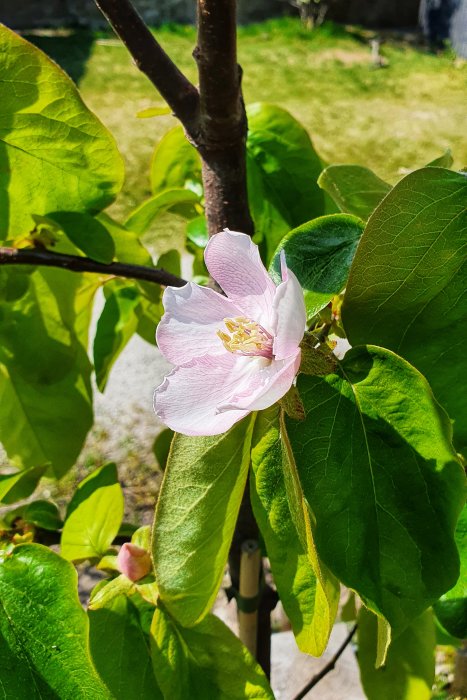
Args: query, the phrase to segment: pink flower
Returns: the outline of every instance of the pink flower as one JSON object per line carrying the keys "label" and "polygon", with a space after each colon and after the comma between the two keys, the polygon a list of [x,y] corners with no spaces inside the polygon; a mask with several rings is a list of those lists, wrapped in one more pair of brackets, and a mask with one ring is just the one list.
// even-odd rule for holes
{"label": "pink flower", "polygon": [[124,543],[121,548],[117,557],[117,569],[128,578],[133,581],[137,581],[147,575],[152,570],[152,565],[150,555],[146,550],[132,543]]}
{"label": "pink flower", "polygon": [[267,408],[279,400],[291,387],[300,365],[300,343],[304,335],[306,315],[302,290],[294,274],[288,270],[282,257],[282,282],[276,287],[261,261],[257,247],[246,234],[225,230],[211,238],[205,250],[205,260],[208,270],[227,296],[190,282],[181,288],[168,287],[163,294],[164,315],[157,329],[157,343],[164,357],[176,366],[155,391],[154,406],[157,416],[173,430],[192,436],[221,434],[250,412]]}

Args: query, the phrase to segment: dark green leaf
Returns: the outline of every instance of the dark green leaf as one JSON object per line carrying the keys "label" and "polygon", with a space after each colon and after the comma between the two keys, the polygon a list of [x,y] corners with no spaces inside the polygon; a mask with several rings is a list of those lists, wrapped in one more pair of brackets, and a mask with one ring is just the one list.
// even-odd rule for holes
{"label": "dark green leaf", "polygon": [[0,268],[0,303],[10,303],[18,300],[25,295],[29,287],[29,281],[32,270],[27,267],[16,266],[13,268],[6,267]]}
{"label": "dark green leaf", "polygon": [[272,692],[262,670],[239,640],[220,619],[210,614],[194,627],[187,629],[180,626],[169,616],[163,608],[157,607],[151,629],[151,648],[154,673],[165,698],[172,700],[207,700],[213,698],[217,700],[275,700]]}
{"label": "dark green leaf", "polygon": [[391,642],[384,667],[375,669],[377,638],[377,617],[362,607],[359,616],[358,639],[358,660],[363,688],[368,700],[431,700],[435,669],[435,631],[432,612],[428,610],[414,620],[405,631]]}
{"label": "dark green leaf", "polygon": [[165,468],[170,449],[171,444],[174,436],[174,433],[171,429],[167,428],[161,432],[156,438],[153,445],[153,451],[161,469],[164,470]]}
{"label": "dark green leaf", "polygon": [[161,598],[171,615],[184,625],[192,625],[203,618],[211,608],[220,586],[248,472],[254,417],[247,417],[224,434],[210,437],[189,437],[178,434],[174,438],[157,504],[154,528],[153,545],[154,568]]}
{"label": "dark green leaf", "polygon": [[[86,340],[90,316],[89,300],[94,294],[96,287],[85,293],[86,278],[78,275],[70,279],[67,271],[41,270],[31,275],[29,292],[14,303],[0,305],[0,438],[12,462],[25,468],[51,464],[56,476],[62,476],[76,460],[93,419],[90,380],[91,368],[84,344]],[[68,286],[61,286],[62,275],[68,276]]]}
{"label": "dark green leaf", "polygon": [[370,346],[351,349],[346,355],[339,373],[322,378],[299,375],[297,385],[307,414],[305,422],[298,423],[288,420],[287,427],[303,492],[311,509],[317,553],[331,571],[347,586],[358,593],[367,606],[387,620],[396,633],[453,586],[459,574],[459,560],[454,541],[455,524],[464,500],[464,474],[451,445],[451,427],[447,416],[434,399],[426,380],[406,362],[387,350]]}
{"label": "dark green leaf", "polygon": [[114,139],[94,115],[86,108],[70,78],[41,51],[5,27],[0,26],[0,239],[13,238],[27,233],[35,227],[31,214],[43,214],[59,210],[97,212],[113,201],[123,182],[123,162],[117,150]]}
{"label": "dark green leaf", "polygon": [[199,202],[199,196],[194,192],[188,189],[179,188],[166,190],[157,194],[144,202],[128,217],[125,223],[125,227],[137,234],[141,235],[147,231],[154,220],[158,216],[176,205],[185,204],[194,204]]}
{"label": "dark green leaf", "polygon": [[319,656],[325,650],[336,615],[339,596],[339,584],[330,576],[324,583],[322,570],[313,553],[303,546],[293,522],[288,502],[284,471],[290,468],[286,463],[287,457],[282,448],[279,422],[278,407],[273,407],[258,414],[253,437],[251,487],[250,491],[253,510],[265,543],[275,583],[285,611],[291,623],[298,646],[303,652]]}
{"label": "dark green leaf", "polygon": [[333,296],[341,292],[345,286],[352,261],[363,230],[363,223],[355,217],[343,214],[335,214],[315,219],[289,232],[281,241],[272,258],[269,271],[276,283],[281,281],[280,251],[284,249],[287,264],[297,277],[304,291],[308,317],[312,317],[329,303]]}
{"label": "dark green leaf", "polygon": [[366,167],[355,165],[330,165],[322,172],[318,180],[318,185],[331,196],[342,212],[356,215],[365,221],[391,189],[390,185],[382,180]]}
{"label": "dark green leaf", "polygon": [[444,628],[451,634],[461,639],[467,638],[467,506],[464,506],[461,516],[457,524],[455,536],[456,542],[460,557],[460,576],[455,586],[443,596],[434,606],[435,613]]}
{"label": "dark green leaf", "polygon": [[286,232],[280,224],[281,220],[287,222],[287,230],[294,228],[324,213],[324,197],[316,182],[321,171],[321,162],[314,149],[308,133],[294,117],[282,108],[264,103],[250,105],[247,111],[249,128],[247,144],[249,184],[249,197],[257,232],[266,239],[268,259],[276,248],[282,235]]}
{"label": "dark green leaf", "polygon": [[28,497],[35,489],[37,485],[47,468],[46,466],[40,466],[9,474],[4,474],[0,475],[0,503],[10,504]]}
{"label": "dark green leaf", "polygon": [[448,148],[441,156],[429,162],[426,167],[441,167],[449,169],[453,164],[453,159],[452,154],[450,149]]}
{"label": "dark green leaf", "polygon": [[88,611],[90,626],[90,647],[93,660],[97,670],[116,700],[163,700],[163,696],[158,686],[153,673],[149,645],[149,636],[142,626],[140,610],[142,606],[153,612],[154,608],[140,599],[137,594],[130,597],[118,595],[101,608]]}
{"label": "dark green leaf", "polygon": [[144,247],[136,233],[129,230],[124,226],[116,222],[105,213],[101,213],[97,218],[106,228],[112,237],[115,247],[115,257],[120,262],[153,267],[153,263],[152,258],[148,250]]}
{"label": "dark green leaf", "polygon": [[111,695],[101,681],[91,662],[88,647],[88,622],[77,596],[77,575],[74,567],[49,549],[36,543],[17,546],[12,553],[3,556],[0,567],[0,651],[2,662],[1,685],[4,697],[19,700],[67,699],[86,700],[111,700]]}
{"label": "dark green leaf", "polygon": [[161,268],[177,276],[181,276],[181,261],[180,254],[178,250],[173,249],[168,251],[160,256],[157,262],[157,267]]}
{"label": "dark green leaf", "polygon": [[61,211],[47,214],[51,219],[58,223],[69,239],[78,249],[88,257],[98,262],[108,264],[112,262],[115,254],[115,245],[112,237],[105,226],[98,220],[89,215],[76,212]]}
{"label": "dark green leaf", "polygon": [[104,391],[110,372],[115,362],[136,330],[139,322],[140,294],[136,285],[120,285],[112,288],[106,300],[105,305],[97,324],[93,350],[97,385],[100,391]]}
{"label": "dark green leaf", "polygon": [[201,160],[195,148],[187,139],[181,126],[177,126],[166,133],[159,142],[155,150],[151,164],[151,191],[156,195],[168,190],[176,188],[193,189],[198,195],[202,192],[201,177]]}
{"label": "dark green leaf", "polygon": [[352,265],[342,310],[343,323],[351,344],[372,343],[391,349],[406,358],[426,376],[437,398],[455,421],[454,432],[460,447],[467,444],[467,393],[459,378],[467,375],[467,295],[463,295],[465,288],[465,254],[463,250],[467,237],[467,176],[447,170],[431,167],[414,172],[398,183],[370,218]]}
{"label": "dark green leaf", "polygon": [[66,560],[78,561],[97,558],[103,556],[117,534],[122,521],[124,505],[122,490],[118,481],[118,476],[115,464],[109,463],[95,471],[79,484],[69,504],[63,529],[61,541],[61,554]]}
{"label": "dark green leaf", "polygon": [[40,499],[29,503],[17,509],[16,512],[24,521],[40,528],[52,531],[59,530],[63,524],[58,507],[54,502]]}

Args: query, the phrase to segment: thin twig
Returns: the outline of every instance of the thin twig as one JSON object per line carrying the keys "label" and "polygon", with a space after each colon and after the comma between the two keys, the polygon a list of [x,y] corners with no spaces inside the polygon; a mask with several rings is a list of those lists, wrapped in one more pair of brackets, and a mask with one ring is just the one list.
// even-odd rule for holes
{"label": "thin twig", "polygon": [[25,265],[54,267],[76,272],[89,272],[147,281],[166,286],[182,287],[186,284],[185,280],[165,270],[137,265],[115,262],[108,264],[100,263],[85,257],[56,253],[48,250],[36,249],[20,249],[0,247],[0,265]]}
{"label": "thin twig", "polygon": [[336,663],[351,641],[357,629],[357,624],[355,624],[349,632],[347,636],[339,648],[330,660],[309,682],[292,700],[302,700],[312,688],[318,684],[327,674],[335,668]]}
{"label": "thin twig", "polygon": [[192,138],[196,136],[198,125],[199,94],[197,89],[185,76],[170,58],[154,37],[129,0],[95,0],[97,5],[132,56],[138,69],[146,75],[166,101]]}

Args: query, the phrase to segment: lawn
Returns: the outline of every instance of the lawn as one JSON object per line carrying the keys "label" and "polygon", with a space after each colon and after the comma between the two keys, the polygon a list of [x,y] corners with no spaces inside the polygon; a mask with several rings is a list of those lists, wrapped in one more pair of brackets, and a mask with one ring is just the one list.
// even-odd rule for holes
{"label": "lawn", "polygon": [[[382,69],[372,66],[369,44],[371,33],[327,25],[313,32],[303,29],[297,20],[287,19],[239,28],[239,59],[244,71],[243,85],[246,102],[266,101],[278,104],[287,109],[307,128],[320,155],[328,163],[357,163],[371,167],[380,176],[394,183],[404,172],[424,165],[451,147],[458,169],[467,164],[467,115],[465,98],[467,64],[455,59],[450,51],[434,54],[401,40],[384,40],[381,51],[387,65]],[[69,36],[27,36],[63,65],[77,82],[86,102],[112,131],[125,158],[127,171],[125,188],[114,213],[125,214],[148,194],[148,164],[154,146],[161,135],[177,122],[170,115],[145,120],[136,118],[136,113],[147,107],[162,104],[161,99],[147,79],[138,72],[124,47],[109,33],[92,33],[80,31]],[[192,80],[196,79],[195,65],[191,55],[195,42],[195,30],[190,27],[168,26],[154,31],[165,49]]]}

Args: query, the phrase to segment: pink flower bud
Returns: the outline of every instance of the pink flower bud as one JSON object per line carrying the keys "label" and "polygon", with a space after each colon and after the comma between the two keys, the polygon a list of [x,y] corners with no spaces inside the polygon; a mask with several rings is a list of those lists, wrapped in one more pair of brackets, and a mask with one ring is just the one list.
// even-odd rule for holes
{"label": "pink flower bud", "polygon": [[137,581],[147,575],[152,570],[152,562],[148,551],[131,543],[125,543],[122,546],[117,557],[117,567],[119,571],[132,581]]}

